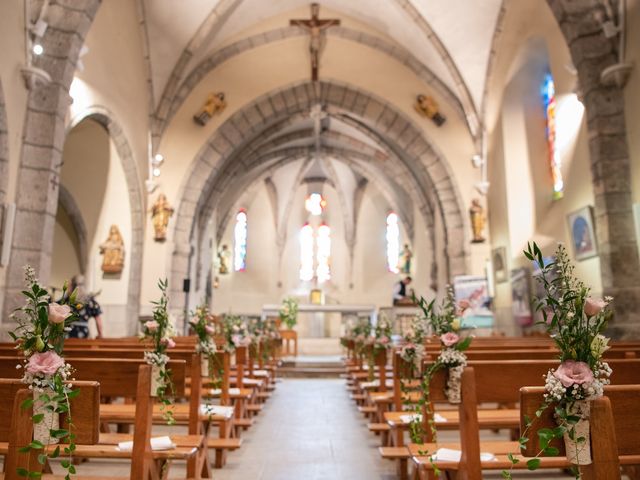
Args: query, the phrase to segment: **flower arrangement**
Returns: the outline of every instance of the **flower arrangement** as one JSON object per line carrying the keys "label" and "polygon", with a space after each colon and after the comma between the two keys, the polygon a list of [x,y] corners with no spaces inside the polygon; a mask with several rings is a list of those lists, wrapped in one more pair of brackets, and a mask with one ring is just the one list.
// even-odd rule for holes
{"label": "flower arrangement", "polygon": [[223,321],[223,328],[226,341],[225,350],[232,352],[238,347],[247,347],[251,345],[253,339],[248,327],[246,320],[238,316],[232,315],[225,315]]}
{"label": "flower arrangement", "polygon": [[144,352],[144,358],[147,363],[152,366],[152,376],[151,395],[157,397],[162,405],[163,417],[169,425],[174,424],[173,412],[170,407],[173,403],[173,399],[166,394],[171,389],[171,370],[166,367],[170,357],[166,354],[168,349],[175,347],[175,342],[172,337],[176,334],[173,324],[170,320],[168,309],[167,280],[162,280],[157,281],[161,294],[160,301],[153,302],[153,319],[142,323],[141,341],[146,341],[150,343],[151,349]]}
{"label": "flower arrangement", "polygon": [[[462,372],[467,363],[467,358],[464,352],[470,347],[473,336],[461,336],[461,317],[469,306],[468,302],[464,301],[456,303],[453,288],[448,287],[445,297],[437,312],[434,300],[429,303],[422,297],[418,300],[414,299],[422,311],[424,320],[430,325],[433,334],[440,338],[441,350],[437,359],[430,364],[422,378],[421,387],[423,394],[416,408],[419,413],[425,410],[433,441],[437,441],[437,436],[433,419],[433,412],[430,400],[430,382],[434,374],[442,369],[447,369],[447,380],[445,390],[445,394],[451,403],[461,403],[461,380]],[[410,432],[412,440],[416,443],[421,443],[425,433],[422,418],[417,415],[410,425]]]}
{"label": "flower arrangement", "polygon": [[[80,390],[72,390],[72,384],[65,382],[71,378],[72,369],[62,356],[65,332],[73,322],[77,320],[71,305],[75,305],[77,292],[72,292],[69,296],[67,284],[64,284],[61,303],[49,303],[49,293],[38,284],[33,268],[28,265],[25,269],[26,289],[22,292],[26,300],[25,304],[12,315],[18,326],[10,335],[24,355],[24,362],[16,367],[23,368],[24,374],[22,380],[33,392],[33,398],[24,401],[20,408],[33,407],[34,438],[32,442],[19,451],[26,452],[32,450],[40,452],[37,457],[39,464],[44,465],[48,458],[59,458],[61,450],[59,445],[50,454],[47,446],[62,442],[68,444],[62,452],[70,457],[61,461],[62,466],[67,472],[64,479],[69,480],[71,475],[75,473],[75,468],[70,459],[75,448],[70,405],[70,399],[78,395]],[[32,478],[39,477],[38,473],[19,468],[17,472],[19,476]],[[62,412],[66,414],[66,427],[59,426],[59,416]]]}
{"label": "flower arrangement", "polygon": [[289,297],[284,299],[280,310],[279,315],[282,321],[290,331],[297,323],[297,318],[299,305],[297,300],[293,298]]}
{"label": "flower arrangement", "polygon": [[[541,312],[544,319],[540,322],[554,341],[560,353],[560,365],[547,373],[545,381],[545,399],[538,412],[542,412],[553,405],[558,428],[552,430],[542,429],[538,433],[541,448],[537,456],[527,461],[527,468],[534,470],[540,465],[540,456],[557,454],[557,449],[549,445],[554,438],[564,438],[568,460],[575,465],[591,464],[589,433],[589,401],[602,396],[604,386],[609,383],[611,369],[601,357],[608,348],[609,339],[602,335],[611,314],[610,304],[613,298],[596,299],[591,297],[589,288],[574,277],[573,268],[565,248],[561,244],[557,248],[555,261],[545,265],[541,251],[536,243],[531,243],[524,253],[527,259],[536,263],[542,271],[538,279],[545,291],[545,297],[535,301],[536,309]],[[527,442],[527,431],[533,422],[526,418],[526,428],[520,440],[521,446]],[[579,469],[574,466],[573,473],[580,479]],[[512,463],[516,464],[520,460],[510,455]],[[503,472],[503,478],[511,478],[510,472]]]}
{"label": "flower arrangement", "polygon": [[400,349],[400,355],[403,360],[419,371],[422,360],[425,350],[423,343],[428,333],[428,323],[426,318],[417,314],[413,318],[409,329],[405,332],[402,345]]}
{"label": "flower arrangement", "polygon": [[189,323],[198,338],[198,342],[196,346],[196,352],[208,355],[214,354],[216,351],[216,345],[213,340],[216,330],[212,323],[212,316],[209,312],[208,308],[206,304],[202,304],[196,308],[195,312],[191,313],[191,319]]}

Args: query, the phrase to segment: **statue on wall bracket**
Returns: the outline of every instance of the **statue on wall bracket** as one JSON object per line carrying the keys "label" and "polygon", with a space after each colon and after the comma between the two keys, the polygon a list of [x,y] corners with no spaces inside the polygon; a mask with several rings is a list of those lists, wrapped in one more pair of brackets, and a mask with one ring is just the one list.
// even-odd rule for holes
{"label": "statue on wall bracket", "polygon": [[404,247],[400,255],[400,269],[401,273],[406,274],[411,274],[412,266],[412,262],[413,254],[408,244],[404,244]]}
{"label": "statue on wall bracket", "polygon": [[219,92],[217,93],[210,93],[205,103],[198,113],[193,116],[194,122],[201,126],[205,126],[208,121],[216,114],[221,113],[227,105],[224,93]]}
{"label": "statue on wall bracket", "polygon": [[125,252],[123,239],[118,227],[116,225],[112,225],[109,230],[109,234],[107,240],[100,245],[99,248],[100,254],[103,255],[102,270],[104,273],[111,274],[115,274],[122,273],[124,266]]}
{"label": "statue on wall bracket", "polygon": [[473,237],[472,239],[472,243],[483,243],[485,240],[483,233],[485,227],[486,219],[485,213],[479,199],[477,198],[472,200],[472,204],[469,210],[470,217]]}
{"label": "statue on wall bracket", "polygon": [[416,98],[416,102],[414,105],[415,110],[422,116],[426,117],[430,119],[439,127],[443,125],[446,121],[446,117],[443,116],[439,111],[439,107],[436,101],[431,97],[423,94],[419,94]]}
{"label": "statue on wall bracket", "polygon": [[153,227],[154,227],[154,239],[158,242],[164,242],[166,239],[168,225],[170,217],[173,215],[174,211],[167,199],[165,194],[160,193],[156,201],[152,206],[151,210]]}

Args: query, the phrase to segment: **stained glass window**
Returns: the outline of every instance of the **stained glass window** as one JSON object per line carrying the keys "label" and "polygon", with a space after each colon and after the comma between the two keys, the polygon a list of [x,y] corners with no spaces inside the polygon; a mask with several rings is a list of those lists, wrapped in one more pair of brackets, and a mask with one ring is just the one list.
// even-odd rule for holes
{"label": "stained glass window", "polygon": [[397,214],[392,212],[387,216],[386,223],[386,246],[388,270],[393,273],[399,273],[400,240],[400,234],[398,216]]}
{"label": "stained glass window", "polygon": [[327,203],[323,196],[318,193],[312,193],[306,198],[305,203],[305,208],[311,215],[316,216],[321,215]]}
{"label": "stained glass window", "polygon": [[244,271],[246,267],[247,239],[247,215],[245,210],[240,210],[236,216],[236,224],[234,230],[234,267],[235,271]]}
{"label": "stained glass window", "polygon": [[314,273],[314,232],[312,226],[307,223],[302,228],[300,234],[300,259],[301,263],[300,272],[300,279],[304,281],[309,281],[313,279]]}
{"label": "stained glass window", "polygon": [[545,113],[546,123],[546,136],[548,148],[548,155],[551,174],[553,185],[553,198],[556,199],[562,198],[564,186],[561,169],[561,159],[559,151],[557,147],[556,126],[556,115],[557,105],[555,93],[555,87],[552,75],[548,72],[544,78],[542,86],[542,96]]}
{"label": "stained glass window", "polygon": [[331,230],[329,226],[325,224],[321,224],[318,229],[317,240],[317,266],[316,273],[319,283],[323,283],[331,278],[330,266],[329,262],[331,253]]}

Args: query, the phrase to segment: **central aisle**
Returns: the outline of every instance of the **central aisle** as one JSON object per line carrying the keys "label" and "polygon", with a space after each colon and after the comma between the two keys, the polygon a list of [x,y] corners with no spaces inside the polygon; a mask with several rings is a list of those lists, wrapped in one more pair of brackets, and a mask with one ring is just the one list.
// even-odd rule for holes
{"label": "central aisle", "polygon": [[299,379],[287,378],[277,384],[277,388],[253,427],[243,434],[244,443],[241,449],[229,455],[227,465],[221,470],[214,470],[214,479],[221,480],[387,480],[395,479],[394,464],[380,458],[377,449],[380,439],[368,432],[364,418],[357,411],[346,390],[344,380],[336,379]]}

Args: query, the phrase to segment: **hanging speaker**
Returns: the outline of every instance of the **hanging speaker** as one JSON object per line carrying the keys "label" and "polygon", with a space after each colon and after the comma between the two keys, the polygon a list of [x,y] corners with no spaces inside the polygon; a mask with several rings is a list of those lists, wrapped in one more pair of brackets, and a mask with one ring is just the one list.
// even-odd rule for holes
{"label": "hanging speaker", "polygon": [[190,286],[191,280],[188,278],[187,278],[183,280],[183,292],[189,292],[190,290]]}

